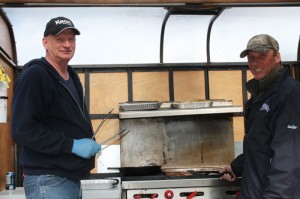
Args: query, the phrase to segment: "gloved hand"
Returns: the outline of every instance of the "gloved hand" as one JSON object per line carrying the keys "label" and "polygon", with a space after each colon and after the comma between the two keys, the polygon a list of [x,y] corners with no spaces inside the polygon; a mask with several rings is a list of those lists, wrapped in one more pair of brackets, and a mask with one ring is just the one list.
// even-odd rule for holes
{"label": "gloved hand", "polygon": [[85,138],[77,140],[75,139],[74,139],[72,151],[72,153],[77,155],[83,158],[84,158],[88,159],[96,154],[101,149],[101,145],[94,141],[94,140],[86,138]]}

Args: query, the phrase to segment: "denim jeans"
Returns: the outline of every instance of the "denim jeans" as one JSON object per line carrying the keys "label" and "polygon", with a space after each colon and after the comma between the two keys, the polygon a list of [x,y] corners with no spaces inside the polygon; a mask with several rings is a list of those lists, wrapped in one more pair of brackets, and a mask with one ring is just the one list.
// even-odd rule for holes
{"label": "denim jeans", "polygon": [[25,179],[24,180],[23,184],[25,191],[26,199],[80,199],[83,197],[81,196],[80,181],[78,180],[73,180],[53,175],[28,175],[23,178]]}

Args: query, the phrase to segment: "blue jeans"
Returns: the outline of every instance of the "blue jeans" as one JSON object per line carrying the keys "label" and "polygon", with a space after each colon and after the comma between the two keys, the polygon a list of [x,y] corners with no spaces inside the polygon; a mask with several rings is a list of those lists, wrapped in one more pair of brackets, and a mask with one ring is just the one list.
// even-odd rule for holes
{"label": "blue jeans", "polygon": [[28,175],[23,178],[25,179],[24,180],[23,184],[25,191],[26,199],[80,199],[83,197],[81,196],[80,181],[78,180],[73,180],[53,175]]}

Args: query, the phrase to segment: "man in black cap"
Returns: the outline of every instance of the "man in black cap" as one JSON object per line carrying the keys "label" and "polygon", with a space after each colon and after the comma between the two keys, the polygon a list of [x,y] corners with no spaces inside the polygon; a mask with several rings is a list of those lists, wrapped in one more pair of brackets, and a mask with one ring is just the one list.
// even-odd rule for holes
{"label": "man in black cap", "polygon": [[30,60],[23,68],[22,74],[17,79],[15,84],[12,108],[12,135],[16,142],[22,146],[22,150],[20,158],[24,176],[24,188],[27,199],[77,199],[81,198],[80,179],[86,178],[94,167],[95,160],[94,156],[102,147],[92,139],[93,133],[91,122],[84,99],[82,86],[79,78],[77,74],[68,64],[74,54],[76,45],[76,35],[81,34],[71,20],[64,17],[57,17],[48,22],[45,29],[43,41],[43,45],[46,51],[46,56],[39,59]]}
{"label": "man in black cap", "polygon": [[240,55],[241,58],[247,56],[249,68],[254,78],[247,82],[246,87],[251,96],[245,106],[245,133],[243,145],[243,153],[240,155],[229,165],[220,170],[220,173],[229,172],[220,178],[230,181],[234,181],[238,177],[242,177],[241,182],[241,199],[296,199],[300,198],[300,157],[299,153],[300,149],[300,84],[291,78],[287,68],[282,67],[278,43],[271,35],[264,34],[254,36],[250,39],[245,50]]}

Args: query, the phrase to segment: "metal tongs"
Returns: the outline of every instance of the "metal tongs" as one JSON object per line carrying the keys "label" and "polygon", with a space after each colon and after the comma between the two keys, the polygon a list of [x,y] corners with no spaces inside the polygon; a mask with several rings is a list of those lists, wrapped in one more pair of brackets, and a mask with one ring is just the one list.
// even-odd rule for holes
{"label": "metal tongs", "polygon": [[[124,129],[121,130],[121,131],[115,134],[106,140],[99,144],[104,145],[108,143],[117,138],[119,138],[123,135],[124,135],[129,132],[130,132],[130,130]],[[101,149],[101,151],[108,147],[109,146],[111,145],[108,145],[104,147]]]}
{"label": "metal tongs", "polygon": [[105,116],[101,123],[100,124],[97,128],[93,135],[91,139],[93,139],[96,135],[106,120],[110,115],[114,109],[113,107]]}

